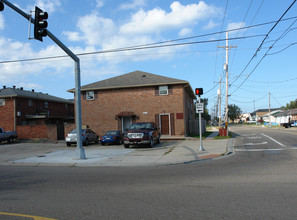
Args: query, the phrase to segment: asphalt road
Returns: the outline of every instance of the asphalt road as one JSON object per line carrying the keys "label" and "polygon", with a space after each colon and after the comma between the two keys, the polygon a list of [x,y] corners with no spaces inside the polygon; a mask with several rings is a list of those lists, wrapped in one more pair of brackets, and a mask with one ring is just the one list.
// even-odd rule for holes
{"label": "asphalt road", "polygon": [[250,126],[238,126],[230,128],[235,136],[234,141],[236,153],[232,156],[223,159],[207,161],[191,164],[164,166],[132,167],[95,167],[91,168],[75,167],[14,167],[0,166],[0,219],[8,219],[1,212],[24,214],[59,219],[218,219],[297,219],[297,130],[280,130],[255,128]]}

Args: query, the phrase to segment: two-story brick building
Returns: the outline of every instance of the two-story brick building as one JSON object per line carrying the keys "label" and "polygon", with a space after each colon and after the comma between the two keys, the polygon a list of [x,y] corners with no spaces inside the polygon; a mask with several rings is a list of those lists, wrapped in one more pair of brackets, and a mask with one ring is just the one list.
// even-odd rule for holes
{"label": "two-story brick building", "polygon": [[[25,139],[38,138],[42,138],[47,139],[46,131],[39,135],[38,134],[42,128],[46,127],[45,125],[53,125],[57,131],[57,139],[64,139],[64,122],[74,123],[74,103],[73,101],[60,98],[39,92],[35,92],[34,90],[28,91],[22,88],[16,88],[14,85],[11,89],[4,86],[0,91],[0,126],[7,130],[17,130],[18,132],[19,138]],[[29,127],[23,127],[31,125],[43,125],[38,127],[34,130],[32,126],[29,128],[33,130],[31,133],[37,133],[35,134],[28,134]]]}
{"label": "two-story brick building", "polygon": [[[177,136],[183,136],[190,133],[190,121],[194,119],[194,103],[193,101],[196,97],[193,90],[187,81],[162,76],[140,71],[133,72],[83,86],[81,88],[82,124],[87,125],[100,135],[102,135],[109,130],[120,130],[122,131],[134,122],[138,122],[151,121],[156,123],[161,129],[162,135]],[[75,92],[72,88],[69,92]]]}

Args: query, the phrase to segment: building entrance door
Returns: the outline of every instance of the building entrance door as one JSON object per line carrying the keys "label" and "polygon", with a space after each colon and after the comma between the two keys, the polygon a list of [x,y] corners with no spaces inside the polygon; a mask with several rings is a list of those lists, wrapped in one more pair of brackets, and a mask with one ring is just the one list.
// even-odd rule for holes
{"label": "building entrance door", "polygon": [[161,134],[164,135],[168,135],[170,134],[169,125],[169,115],[162,115],[160,116],[161,120]]}
{"label": "building entrance door", "polygon": [[122,117],[122,132],[124,132],[126,128],[130,128],[129,127],[132,123],[132,117],[130,116],[124,116],[126,117]]}

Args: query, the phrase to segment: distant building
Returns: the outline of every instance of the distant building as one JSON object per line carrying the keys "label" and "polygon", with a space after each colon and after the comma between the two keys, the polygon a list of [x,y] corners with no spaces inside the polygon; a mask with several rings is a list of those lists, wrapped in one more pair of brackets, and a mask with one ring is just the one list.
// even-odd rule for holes
{"label": "distant building", "polygon": [[[45,128],[45,125],[54,125],[55,129],[57,129],[56,133],[57,139],[64,139],[64,123],[74,123],[74,106],[73,101],[60,98],[32,90],[30,91],[25,90],[21,87],[17,89],[14,85],[11,89],[4,86],[0,91],[0,126],[7,130],[17,130],[19,138],[23,139],[40,138],[48,139],[45,133],[38,135],[42,127]],[[42,125],[44,126],[35,126],[36,130],[30,131],[21,126],[29,126],[31,125]],[[55,139],[55,134],[51,134],[51,138]],[[28,134],[31,132],[37,134]],[[33,130],[33,126],[29,127]]]}

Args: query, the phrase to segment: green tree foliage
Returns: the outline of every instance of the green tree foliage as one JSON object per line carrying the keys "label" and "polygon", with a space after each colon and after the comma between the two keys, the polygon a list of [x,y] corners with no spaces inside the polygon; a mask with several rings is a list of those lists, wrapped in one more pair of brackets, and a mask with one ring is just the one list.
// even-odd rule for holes
{"label": "green tree foliage", "polygon": [[282,108],[287,110],[290,109],[297,108],[297,99],[294,100],[296,101],[290,101],[290,103],[287,103],[285,107],[283,106]]}
{"label": "green tree foliage", "polygon": [[234,104],[232,105],[228,105],[228,117],[233,121],[236,119],[238,119],[242,112],[240,108]]}

